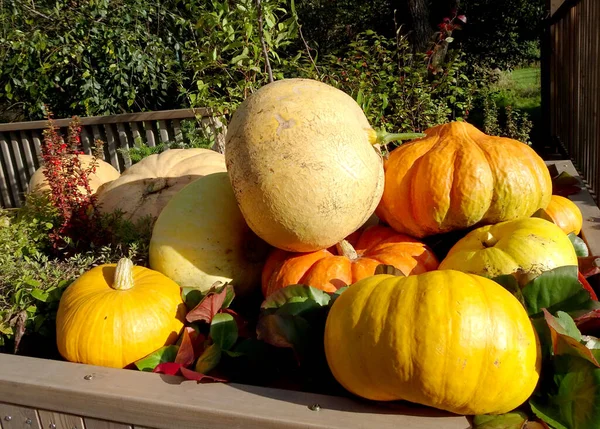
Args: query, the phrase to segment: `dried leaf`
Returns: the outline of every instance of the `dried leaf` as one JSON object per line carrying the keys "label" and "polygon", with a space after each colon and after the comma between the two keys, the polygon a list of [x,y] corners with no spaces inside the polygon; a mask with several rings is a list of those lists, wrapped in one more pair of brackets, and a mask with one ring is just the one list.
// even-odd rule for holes
{"label": "dried leaf", "polygon": [[16,354],[22,338],[25,332],[25,325],[27,318],[27,313],[24,309],[17,314],[17,315],[14,319],[14,353]]}
{"label": "dried leaf", "polygon": [[543,309],[545,319],[550,329],[553,349],[555,355],[568,355],[577,356],[583,358],[600,368],[599,364],[591,350],[581,343],[581,334],[573,320],[568,314],[559,311],[556,317],[552,316],[547,310]]}
{"label": "dried leaf", "polygon": [[227,297],[233,292],[233,286],[227,285],[217,292],[211,291],[202,299],[198,305],[187,314],[186,319],[190,323],[198,321],[202,321],[210,324],[213,318],[221,309],[226,302]]}
{"label": "dried leaf", "polygon": [[180,343],[179,349],[175,358],[175,363],[177,363],[187,367],[193,363],[195,359],[194,349],[192,341],[191,335],[197,335],[194,329],[190,327],[185,327],[182,334],[181,345]]}
{"label": "dried leaf", "polygon": [[374,274],[376,275],[381,274],[388,274],[401,277],[405,277],[405,274],[399,269],[392,265],[381,264],[376,267]]}

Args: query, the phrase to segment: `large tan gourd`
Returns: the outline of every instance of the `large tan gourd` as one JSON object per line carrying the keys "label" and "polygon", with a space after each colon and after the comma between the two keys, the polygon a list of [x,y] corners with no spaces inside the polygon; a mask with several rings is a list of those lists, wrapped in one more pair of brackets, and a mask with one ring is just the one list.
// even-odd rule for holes
{"label": "large tan gourd", "polygon": [[[81,163],[83,169],[87,169],[94,160],[96,161],[96,171],[89,175],[89,183],[92,194],[96,193],[99,187],[120,177],[120,172],[110,164],[100,159],[94,157],[91,155],[81,154],[77,155]],[[29,182],[29,192],[36,193],[46,192],[50,191],[50,187],[44,174],[45,166],[42,166],[35,171]]]}
{"label": "large tan gourd", "polygon": [[97,193],[100,212],[111,213],[119,210],[123,213],[125,218],[134,222],[146,216],[156,219],[162,210],[173,196],[185,186],[191,182],[208,174],[226,171],[223,155],[212,150],[199,148],[189,149],[171,149],[161,153],[148,156],[124,171],[120,178],[100,188]]}
{"label": "large tan gourd", "polygon": [[237,201],[248,224],[259,236],[272,245],[285,250],[305,252],[318,250],[334,245],[364,224],[375,209],[382,195],[384,175],[382,159],[373,146],[380,136],[370,125],[359,105],[347,94],[327,84],[307,79],[286,79],[266,85],[246,99],[234,114],[228,127],[225,155],[228,170]]}

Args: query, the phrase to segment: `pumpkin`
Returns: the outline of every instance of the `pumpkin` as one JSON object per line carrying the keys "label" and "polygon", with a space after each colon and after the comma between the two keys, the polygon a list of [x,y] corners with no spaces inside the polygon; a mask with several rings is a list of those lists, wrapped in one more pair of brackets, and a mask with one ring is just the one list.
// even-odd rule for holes
{"label": "pumpkin", "polygon": [[546,208],[538,210],[534,215],[534,216],[543,218],[554,223],[562,229],[567,234],[572,232],[578,235],[581,231],[583,220],[581,211],[575,203],[569,199],[559,195],[552,195],[550,202]]}
{"label": "pumpkin", "polygon": [[492,280],[452,270],[438,270],[401,278],[385,274],[368,277],[352,285],[334,301],[326,321],[324,344],[328,365],[337,381],[350,392],[368,399],[382,401],[405,400],[460,414],[488,414],[505,413],[519,406],[532,394],[539,377],[541,357],[539,342],[525,309],[513,295]]}
{"label": "pumpkin", "polygon": [[60,300],[56,320],[57,347],[60,353],[68,361],[109,367],[122,368],[149,354],[163,346],[175,343],[184,325],[186,309],[181,296],[181,289],[177,284],[162,274],[141,266],[134,266],[130,259],[123,258],[116,264],[104,264],[91,269],[82,275],[66,289]]}
{"label": "pumpkin", "polygon": [[560,266],[578,265],[578,260],[573,246],[567,235],[557,226],[550,222],[540,218],[526,218],[477,228],[466,235],[453,246],[440,264],[439,269],[452,269],[484,276],[492,278],[498,276],[517,272],[530,279],[544,272]]}
{"label": "pumpkin", "polygon": [[539,209],[547,206],[551,198],[552,188],[550,173],[543,160],[527,145],[512,139],[486,135],[473,126],[465,122],[452,122],[425,130],[426,137],[403,145],[393,150],[385,164],[385,190],[376,212],[379,217],[397,231],[419,238],[427,236],[476,226],[529,217]]}
{"label": "pumpkin", "polygon": [[[98,189],[104,184],[112,181],[120,177],[120,172],[108,163],[91,155],[81,154],[76,155],[79,159],[83,169],[89,168],[93,161],[96,163],[96,169],[94,173],[89,174],[88,180],[92,194],[96,193]],[[36,170],[30,179],[28,187],[30,193],[42,193],[51,191],[44,173],[45,167],[44,165]],[[84,188],[80,187],[81,192],[86,192]]]}
{"label": "pumpkin", "polygon": [[329,292],[334,292],[363,278],[373,275],[379,264],[391,265],[406,275],[417,274],[436,269],[438,265],[437,258],[427,246],[413,238],[400,234],[385,226],[373,225],[337,244],[336,249],[304,253],[292,253],[277,249],[272,252],[264,267],[262,275],[262,292],[265,297],[284,287],[295,284],[305,284]]}
{"label": "pumpkin", "polygon": [[158,154],[148,156],[124,171],[120,178],[100,188],[97,194],[99,208],[102,213],[122,212],[126,219],[135,222],[143,218],[148,218],[154,221],[171,198],[186,185],[195,180],[208,174],[226,171],[223,155],[208,149],[192,148],[190,149],[171,149]]}
{"label": "pumpkin", "polygon": [[265,241],[280,249],[298,252],[311,252],[327,248],[334,245],[359,228],[373,213],[382,195],[384,180],[383,162],[380,155],[372,145],[393,138],[403,138],[402,135],[386,135],[373,130],[360,106],[347,94],[329,85],[309,79],[284,79],[265,85],[247,98],[233,114],[226,137],[225,159],[237,202],[250,228]]}
{"label": "pumpkin", "polygon": [[207,175],[191,183],[185,187],[171,199],[157,219],[153,229],[149,250],[150,267],[164,274],[183,287],[191,287],[206,292],[216,281],[232,283],[237,294],[243,295],[259,287],[261,270],[270,247],[254,234],[245,221],[237,205],[227,173],[222,172]]}

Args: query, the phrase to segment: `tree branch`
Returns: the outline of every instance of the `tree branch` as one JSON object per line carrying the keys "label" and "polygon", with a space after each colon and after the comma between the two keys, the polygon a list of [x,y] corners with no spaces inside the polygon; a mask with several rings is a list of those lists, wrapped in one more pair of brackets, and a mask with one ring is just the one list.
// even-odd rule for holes
{"label": "tree branch", "polygon": [[269,82],[271,83],[274,81],[271,67],[270,62],[268,57],[268,53],[264,37],[263,22],[262,9],[261,4],[261,0],[256,0],[259,28],[260,38],[262,46],[263,54],[265,58],[265,63],[267,70],[269,78]]}

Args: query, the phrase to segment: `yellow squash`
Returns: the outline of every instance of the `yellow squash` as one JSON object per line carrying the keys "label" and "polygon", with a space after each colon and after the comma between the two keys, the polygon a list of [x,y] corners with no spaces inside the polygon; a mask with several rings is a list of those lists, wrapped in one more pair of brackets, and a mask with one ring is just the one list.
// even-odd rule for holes
{"label": "yellow squash", "polygon": [[173,197],[163,210],[155,223],[150,243],[149,253],[150,267],[166,275],[183,287],[192,287],[206,292],[216,281],[233,283],[236,293],[242,295],[259,287],[262,268],[270,247],[254,234],[245,221],[236,202],[227,172],[220,172],[207,175],[189,184]]}
{"label": "yellow squash", "polygon": [[325,350],[328,363],[333,375],[347,390],[365,398],[382,401],[405,400],[460,414],[488,414],[508,412],[522,404],[532,393],[538,380],[541,360],[538,340],[525,309],[513,295],[492,280],[452,270],[445,270],[404,277],[377,275],[361,280],[348,288],[334,303],[327,318],[325,333]]}
{"label": "yellow squash", "polygon": [[492,278],[501,275],[517,272],[531,278],[557,267],[571,265],[579,265],[574,248],[566,234],[557,226],[551,222],[538,218],[526,218],[477,228],[469,233],[454,245],[440,265],[439,269],[455,269]]}
{"label": "yellow squash", "polygon": [[69,361],[109,367],[122,368],[145,356],[163,346],[175,343],[183,326],[186,310],[181,295],[181,289],[177,284],[162,274],[141,266],[134,266],[130,260],[123,258],[116,264],[107,264],[96,267],[85,273],[66,289],[60,301],[56,321],[57,344],[60,354]]}

